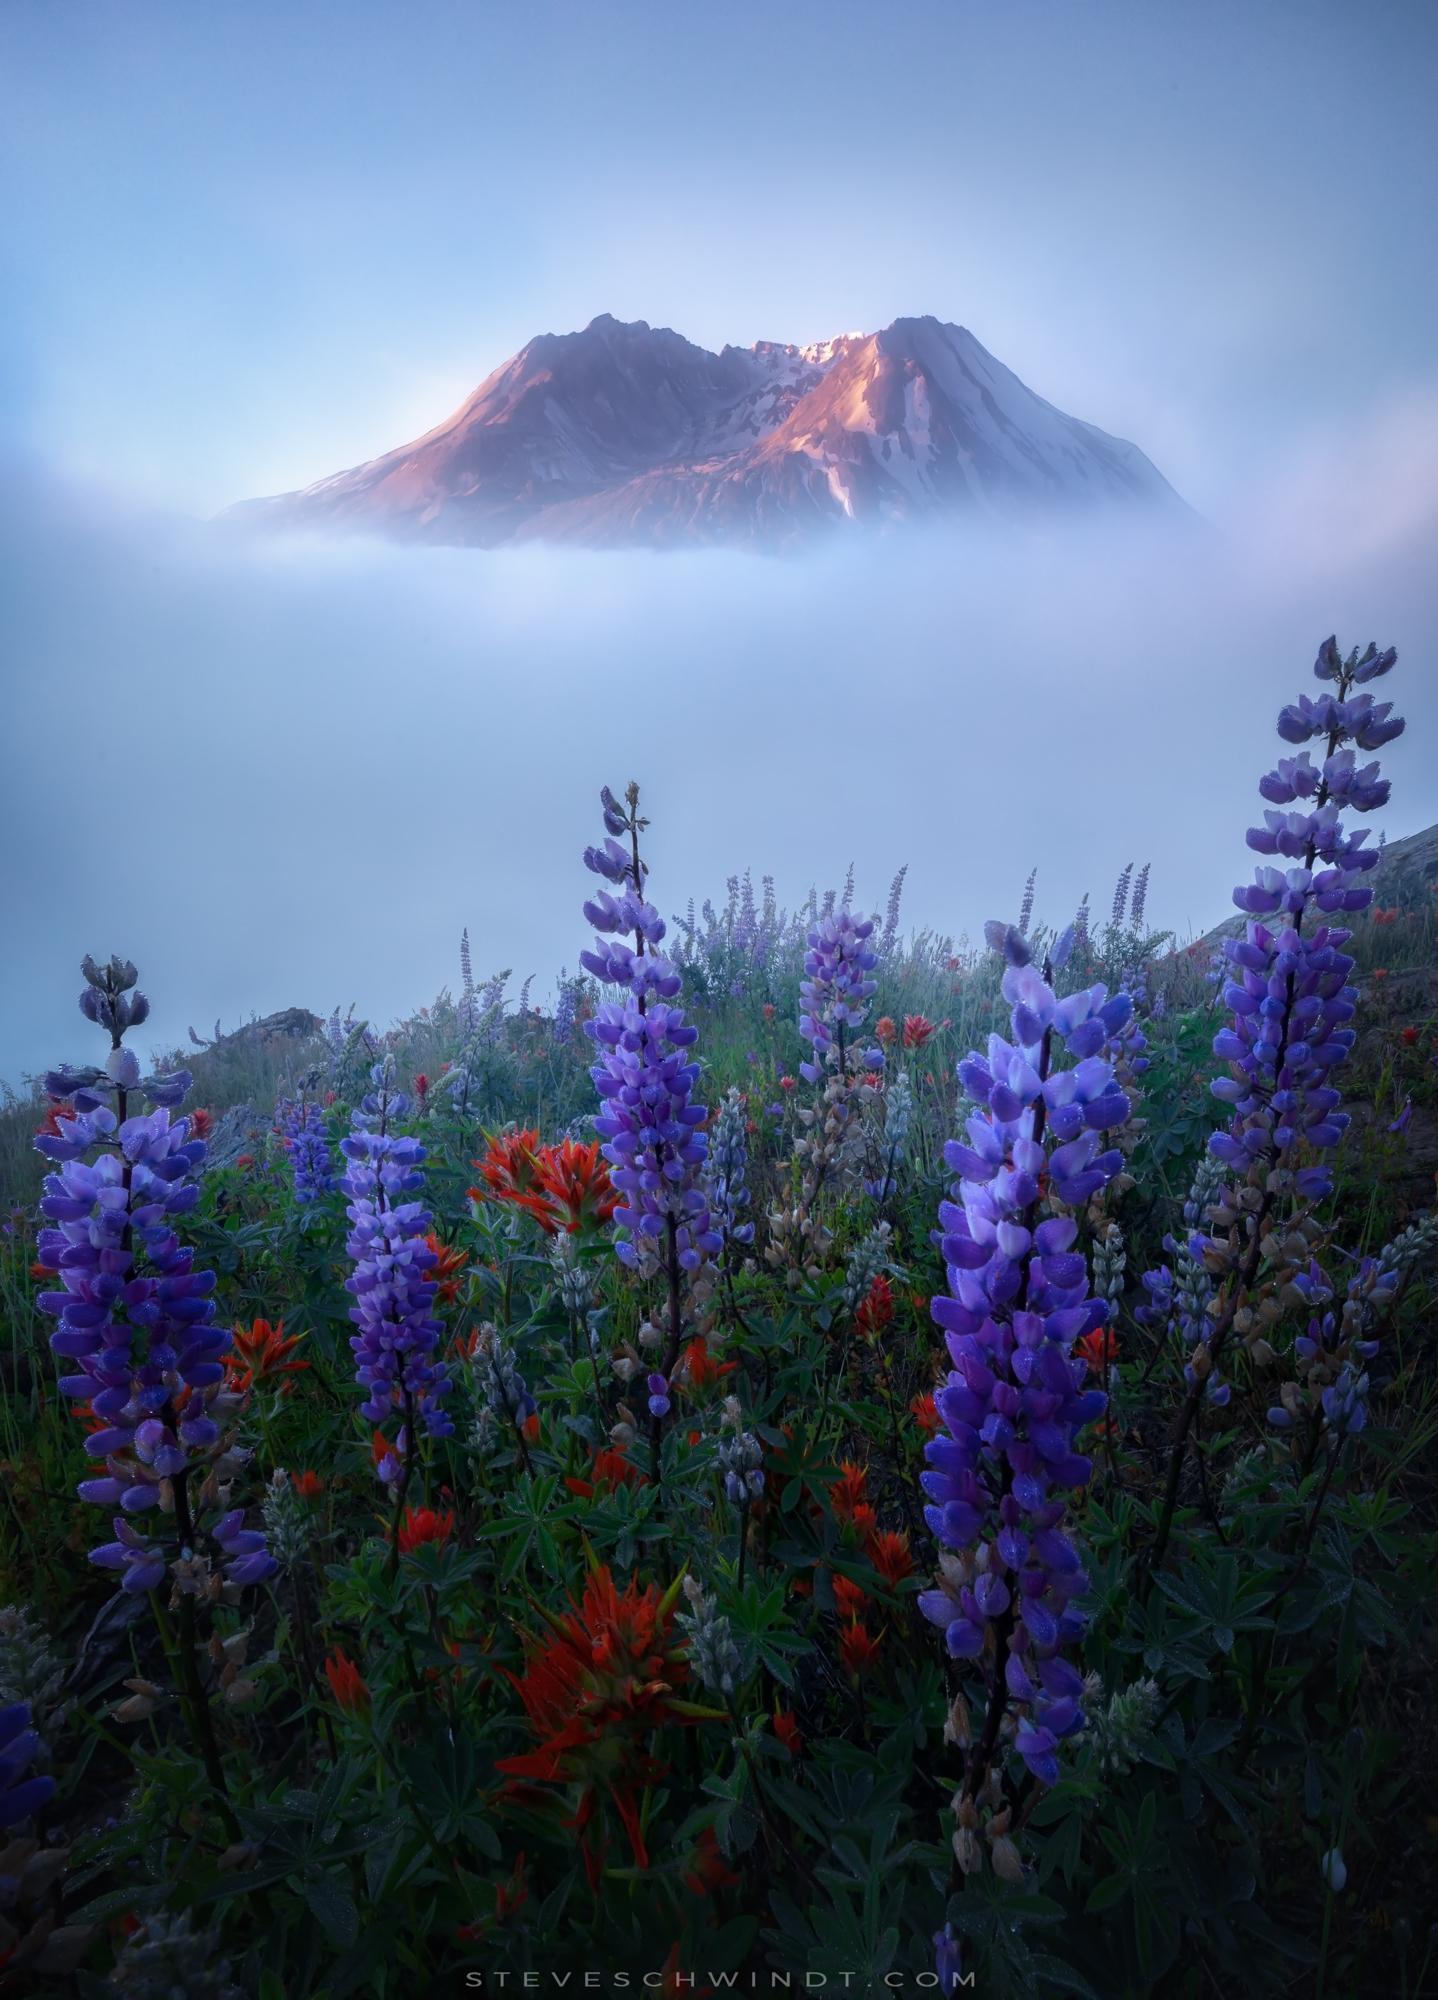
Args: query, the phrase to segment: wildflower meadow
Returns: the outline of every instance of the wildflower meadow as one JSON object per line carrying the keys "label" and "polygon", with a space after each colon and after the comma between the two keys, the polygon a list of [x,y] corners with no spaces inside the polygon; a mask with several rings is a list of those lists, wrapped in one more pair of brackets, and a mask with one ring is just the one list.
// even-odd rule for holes
{"label": "wildflower meadow", "polygon": [[[1438,1505],[1433,1128],[1438,1099],[1435,869],[1384,850],[1364,821],[1388,802],[1394,653],[1328,642],[1278,725],[1231,922],[1197,943],[1149,927],[1147,868],[1127,870],[1105,904],[1045,921],[1037,882],[975,942],[904,931],[902,873],[873,909],[856,882],[787,910],[767,877],[695,910],[629,773],[597,773],[593,845],[574,857],[575,956],[543,1011],[495,971],[505,941],[465,932],[457,990],[387,1031],[351,1008],[146,1059],[141,970],[121,955],[85,959],[79,996],[94,1060],[54,1070],[3,1114],[0,1280],[0,1993],[278,2000],[545,1990],[1034,1996],[1417,1995],[1438,1990],[1433,1587]],[[1204,826],[1218,885],[1240,860],[1244,827]],[[1232,753],[1261,771],[1267,717],[1251,715]]]}

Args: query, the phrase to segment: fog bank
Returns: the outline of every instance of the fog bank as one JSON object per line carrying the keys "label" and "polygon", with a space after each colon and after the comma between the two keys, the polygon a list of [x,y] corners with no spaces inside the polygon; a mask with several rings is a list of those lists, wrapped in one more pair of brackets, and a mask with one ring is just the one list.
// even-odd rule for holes
{"label": "fog bank", "polygon": [[988,915],[1015,912],[1029,868],[1039,866],[1039,913],[1064,919],[1087,889],[1101,907],[1125,862],[1152,860],[1151,918],[1185,933],[1226,915],[1279,705],[1305,684],[1317,641],[1396,643],[1401,665],[1389,685],[1410,725],[1384,761],[1394,780],[1390,838],[1438,820],[1438,762],[1431,753],[1438,620],[1430,561],[1438,519],[1438,396],[1416,392],[1353,430],[1319,435],[1231,519],[1172,537],[1110,526],[998,539],[964,523],[775,561],[738,554],[417,551],[364,542],[262,543],[56,487],[22,466],[4,482],[8,619],[0,773],[1,1077],[95,1054],[95,1035],[75,1010],[80,955],[121,950],[140,965],[156,1049],[282,1006],[348,1004],[383,1024],[457,983],[457,937],[469,925],[477,976],[508,966],[543,992],[584,945],[582,846],[595,835],[598,785],[640,781],[650,819],[651,891],[665,914],[712,895],[734,871],[772,872],[786,905],[856,869],[859,898],[878,903],[899,864],[910,863],[904,923],[973,934]]}

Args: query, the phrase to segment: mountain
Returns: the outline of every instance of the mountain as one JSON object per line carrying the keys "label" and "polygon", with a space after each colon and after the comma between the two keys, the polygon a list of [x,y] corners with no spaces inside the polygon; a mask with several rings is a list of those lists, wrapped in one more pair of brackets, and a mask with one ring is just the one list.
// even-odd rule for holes
{"label": "mountain", "polygon": [[1184,504],[1139,448],[1063,413],[1037,396],[963,328],[928,317],[899,319],[878,334],[847,334],[807,348],[769,342],[712,353],[668,330],[602,315],[581,332],[537,337],[487,379],[449,419],[411,444],[298,491],[239,504],[224,517],[267,527],[368,531],[402,539],[486,547],[534,539],[602,545],[674,546],[722,542],[781,548],[845,523],[887,525],[953,512],[988,517],[1126,503],[1186,513]]}

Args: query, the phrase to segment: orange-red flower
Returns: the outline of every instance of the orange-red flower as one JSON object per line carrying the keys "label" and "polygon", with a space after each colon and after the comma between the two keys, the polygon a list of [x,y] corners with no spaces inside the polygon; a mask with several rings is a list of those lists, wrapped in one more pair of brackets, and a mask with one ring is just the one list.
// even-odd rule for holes
{"label": "orange-red flower", "polygon": [[706,1897],[714,1889],[735,1884],[740,1878],[727,1867],[712,1826],[707,1826],[700,1831],[697,1843],[691,1851],[683,1873],[684,1884],[695,1896]]}
{"label": "orange-red flower", "polygon": [[920,1013],[905,1016],[903,1031],[903,1048],[908,1049],[921,1049],[935,1033],[935,1025]]}
{"label": "orange-red flower", "polygon": [[1116,1362],[1120,1349],[1116,1334],[1112,1328],[1096,1328],[1080,1340],[1075,1342],[1073,1352],[1084,1360],[1093,1374],[1102,1374],[1108,1366]]}
{"label": "orange-red flower", "polygon": [[591,1478],[567,1477],[564,1483],[569,1490],[585,1498],[600,1496],[618,1487],[645,1483],[645,1475],[619,1449],[607,1447],[592,1451]]}
{"label": "orange-red flower", "polygon": [[537,1748],[500,1761],[498,1768],[512,1778],[581,1787],[580,1803],[572,1822],[583,1840],[587,1876],[596,1884],[603,1864],[603,1848],[591,1839],[589,1831],[601,1793],[614,1806],[625,1829],[636,1864],[647,1868],[648,1856],[638,1813],[638,1795],[664,1768],[645,1748],[650,1731],[668,1722],[690,1723],[702,1712],[682,1698],[690,1669],[673,1631],[677,1583],[662,1598],[653,1584],[641,1590],[633,1577],[621,1596],[607,1566],[596,1566],[587,1578],[582,1599],[561,1616],[546,1613],[549,1636],[532,1642],[524,1674],[509,1676],[521,1698]]}
{"label": "orange-red flower", "polygon": [[1419,1031],[1416,1026],[1409,1025],[1402,1028],[1400,1032],[1402,1041],[1409,1046],[1415,1046],[1419,1039]]}
{"label": "orange-red flower", "polygon": [[1401,913],[1399,908],[1395,906],[1389,908],[1375,907],[1372,912],[1372,919],[1374,924],[1382,926],[1390,925],[1398,921]]}
{"label": "orange-red flower", "polygon": [[475,1161],[485,1185],[468,1191],[472,1200],[497,1199],[534,1211],[535,1207],[543,1208],[543,1201],[534,1191],[538,1164],[535,1155],[539,1142],[538,1131],[533,1129],[510,1131],[489,1137],[485,1156]]}
{"label": "orange-red flower", "polygon": [[571,1235],[587,1224],[608,1224],[620,1202],[619,1194],[611,1185],[608,1166],[602,1155],[599,1141],[583,1142],[566,1137],[559,1145],[546,1145],[538,1155],[537,1184],[548,1198],[551,1219],[543,1225],[552,1234],[562,1225]]}
{"label": "orange-red flower", "polygon": [[862,1623],[854,1620],[844,1628],[839,1647],[840,1659],[846,1671],[858,1678],[870,1671],[876,1662],[881,1646],[881,1635],[872,1635]]}
{"label": "orange-red flower", "polygon": [[702,1335],[689,1342],[683,1350],[675,1372],[680,1382],[694,1391],[710,1386],[736,1369],[737,1361],[720,1362],[710,1354],[707,1341]]}
{"label": "orange-red flower", "polygon": [[63,1126],[72,1120],[76,1114],[67,1101],[61,1100],[52,1100],[48,1106],[41,1123],[36,1129],[37,1136],[63,1136]]}
{"label": "orange-red flower", "polygon": [[291,1474],[291,1483],[298,1496],[304,1499],[317,1499],[324,1490],[324,1480],[311,1469]]}
{"label": "orange-red flower", "polygon": [[453,1511],[439,1513],[427,1507],[410,1506],[405,1509],[399,1526],[398,1541],[401,1553],[407,1554],[426,1544],[446,1545],[453,1534],[455,1519]]}
{"label": "orange-red flower", "polygon": [[797,1757],[803,1750],[803,1737],[793,1713],[776,1707],[773,1716],[773,1723],[776,1736],[793,1757]]}
{"label": "orange-red flower", "polygon": [[784,1075],[779,1078],[778,1087],[787,1093],[793,1093],[798,1087],[797,1080],[791,1075]]}
{"label": "orange-red flower", "polygon": [[189,1137],[193,1139],[207,1140],[213,1132],[214,1120],[209,1110],[204,1108],[196,1108],[186,1114],[188,1123]]}
{"label": "orange-red flower", "polygon": [[260,1383],[278,1380],[283,1395],[288,1395],[294,1387],[292,1377],[310,1367],[309,1361],[293,1357],[303,1335],[285,1337],[283,1321],[272,1323],[257,1317],[249,1327],[235,1326],[230,1347],[223,1358],[231,1389],[243,1392]]}
{"label": "orange-red flower", "polygon": [[887,1044],[893,1040],[897,1032],[896,1024],[892,1018],[886,1015],[879,1018],[875,1026],[875,1034],[878,1041],[883,1044]]}
{"label": "orange-red flower", "polygon": [[913,1572],[914,1566],[908,1535],[902,1531],[884,1530],[872,1532],[867,1542],[866,1551],[875,1568],[891,1589],[897,1589],[898,1585]]}
{"label": "orange-red flower", "polygon": [[869,1292],[861,1303],[855,1315],[855,1326],[866,1340],[877,1340],[891,1324],[895,1308],[891,1285],[887,1277],[880,1273],[874,1280]]}
{"label": "orange-red flower", "polygon": [[451,1245],[444,1245],[435,1231],[429,1231],[424,1239],[436,1258],[427,1276],[437,1285],[436,1300],[447,1302],[453,1301],[458,1294],[460,1273],[469,1260],[469,1253]]}
{"label": "orange-red flower", "polygon": [[840,1477],[830,1488],[831,1507],[835,1517],[841,1521],[854,1519],[857,1512],[867,1501],[867,1469],[848,1459],[840,1462]]}
{"label": "orange-red flower", "polygon": [[939,1427],[939,1419],[933,1392],[925,1392],[914,1395],[908,1406],[920,1429],[927,1437],[936,1434]]}
{"label": "orange-red flower", "polygon": [[869,1600],[865,1592],[847,1576],[837,1573],[833,1577],[833,1595],[837,1611],[842,1618],[852,1621],[860,1618]]}
{"label": "orange-red flower", "polygon": [[357,1666],[340,1648],[336,1648],[324,1661],[324,1670],[337,1705],[346,1712],[358,1715],[368,1713],[371,1702],[370,1691]]}
{"label": "orange-red flower", "polygon": [[496,1893],[495,1917],[497,1921],[503,1922],[518,1914],[528,1900],[526,1851],[520,1849],[508,1882],[500,1886]]}
{"label": "orange-red flower", "polygon": [[471,1200],[496,1199],[518,1207],[533,1217],[548,1234],[574,1233],[587,1224],[605,1224],[620,1203],[598,1141],[582,1142],[567,1138],[557,1145],[539,1145],[537,1130],[506,1133],[491,1139],[485,1156],[477,1162],[486,1188],[470,1190]]}

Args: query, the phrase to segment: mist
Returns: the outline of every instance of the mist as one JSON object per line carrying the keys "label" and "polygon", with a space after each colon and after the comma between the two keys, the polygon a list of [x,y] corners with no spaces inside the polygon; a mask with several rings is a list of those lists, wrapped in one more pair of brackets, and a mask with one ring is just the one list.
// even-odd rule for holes
{"label": "mist", "polygon": [[1393,806],[1376,819],[1392,838],[1438,820],[1438,762],[1431,753],[1438,613],[1430,561],[1438,522],[1438,397],[1424,390],[1393,400],[1360,422],[1310,434],[1221,518],[1162,533],[1132,522],[1001,535],[964,521],[869,541],[844,537],[792,560],[731,553],[420,550],[360,540],[260,542],[199,522],[148,514],[17,465],[5,480],[9,622],[0,781],[4,978],[0,985],[0,1075],[16,1082],[52,1062],[94,1057],[94,1033],[75,1008],[81,954],[121,951],[140,966],[154,1051],[282,1007],[348,1005],[382,1026],[456,984],[458,934],[469,926],[477,977],[508,967],[542,999],[585,944],[581,848],[596,835],[598,786],[638,780],[650,820],[651,893],[666,915],[723,892],[727,875],[771,872],[786,906],[856,870],[858,900],[879,905],[897,868],[909,863],[903,926],[974,935],[986,917],[1016,913],[1025,876],[1037,865],[1039,915],[1066,921],[1086,890],[1101,910],[1124,863],[1151,861],[1150,919],[1185,936],[1227,915],[1280,705],[1306,684],[1318,641],[1396,643],[1401,666],[1391,688],[1410,725],[1391,755]]}

